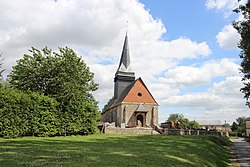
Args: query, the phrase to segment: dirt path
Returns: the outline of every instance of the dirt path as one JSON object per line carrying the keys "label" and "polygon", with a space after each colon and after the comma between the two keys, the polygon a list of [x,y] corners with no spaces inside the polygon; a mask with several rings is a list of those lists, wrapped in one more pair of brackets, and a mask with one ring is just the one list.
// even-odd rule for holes
{"label": "dirt path", "polygon": [[231,140],[233,143],[233,151],[236,156],[237,161],[240,166],[241,167],[250,167],[250,143],[247,142],[243,139],[245,138],[239,138],[235,139],[231,139]]}

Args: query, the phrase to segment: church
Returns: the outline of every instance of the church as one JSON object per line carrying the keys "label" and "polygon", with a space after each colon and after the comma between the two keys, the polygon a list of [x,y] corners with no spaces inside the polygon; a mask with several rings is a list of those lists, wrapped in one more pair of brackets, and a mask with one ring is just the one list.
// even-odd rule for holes
{"label": "church", "polygon": [[158,123],[158,104],[141,78],[135,79],[135,73],[131,70],[130,59],[127,32],[126,34],[122,52],[118,68],[115,74],[114,81],[114,95],[104,107],[102,114],[102,121],[111,123],[115,124],[115,127],[126,128],[133,128],[137,127],[144,128],[154,128]]}

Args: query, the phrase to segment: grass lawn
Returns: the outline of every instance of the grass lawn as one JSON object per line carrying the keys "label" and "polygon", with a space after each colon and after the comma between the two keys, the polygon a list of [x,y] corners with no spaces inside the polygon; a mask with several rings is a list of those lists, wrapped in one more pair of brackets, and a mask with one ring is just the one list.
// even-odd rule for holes
{"label": "grass lawn", "polygon": [[49,166],[53,167],[60,166],[67,166],[71,167],[78,166],[82,167],[85,166],[95,167],[116,166],[124,167],[133,166],[143,167],[147,166],[152,167],[171,166],[195,166],[199,167],[206,166],[220,166],[218,167],[228,166],[230,156],[227,149],[223,146],[231,144],[228,139],[217,136],[174,136],[152,135],[91,135],[89,136],[63,137],[44,138],[30,137],[11,139],[0,139],[0,166],[6,167],[35,166]]}

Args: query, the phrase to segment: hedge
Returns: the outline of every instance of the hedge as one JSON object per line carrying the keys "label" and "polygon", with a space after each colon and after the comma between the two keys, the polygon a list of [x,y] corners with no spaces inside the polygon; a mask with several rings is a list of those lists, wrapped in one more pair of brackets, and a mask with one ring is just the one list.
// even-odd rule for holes
{"label": "hedge", "polygon": [[5,87],[0,87],[0,137],[10,138],[30,135],[37,136],[52,136],[58,134],[58,124],[59,126],[58,117],[58,112],[57,108],[58,104],[54,99],[35,93],[26,93],[13,89]]}

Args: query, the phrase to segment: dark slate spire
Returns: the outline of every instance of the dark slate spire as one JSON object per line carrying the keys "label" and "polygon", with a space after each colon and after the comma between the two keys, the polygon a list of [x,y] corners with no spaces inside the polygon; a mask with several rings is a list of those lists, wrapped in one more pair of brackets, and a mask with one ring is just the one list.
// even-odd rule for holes
{"label": "dark slate spire", "polygon": [[114,80],[115,83],[114,96],[115,99],[119,98],[122,93],[126,88],[128,86],[135,80],[134,72],[132,72],[130,65],[130,59],[128,43],[128,37],[126,32],[126,34],[121,57],[118,69],[117,69]]}
{"label": "dark slate spire", "polygon": [[126,34],[123,47],[122,53],[118,69],[117,68],[117,73],[118,71],[123,72],[131,72],[130,61],[129,48],[128,44],[128,40],[127,31]]}

